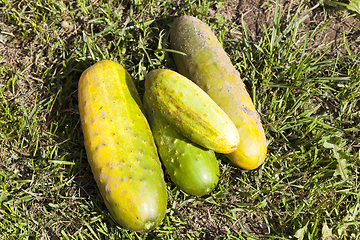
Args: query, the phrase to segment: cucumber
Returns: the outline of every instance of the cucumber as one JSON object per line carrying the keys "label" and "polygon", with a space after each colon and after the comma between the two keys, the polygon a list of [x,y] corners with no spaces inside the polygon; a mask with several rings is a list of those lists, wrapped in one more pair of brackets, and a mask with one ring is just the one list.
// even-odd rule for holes
{"label": "cucumber", "polygon": [[207,24],[191,16],[183,16],[176,19],[171,27],[170,36],[170,43],[172,49],[186,54],[172,53],[177,67],[177,71],[194,82],[206,92],[227,114],[236,126],[240,135],[240,142],[238,148],[233,152],[227,155],[231,162],[244,169],[255,169],[261,165],[266,157],[267,149],[266,139],[260,117],[254,106],[252,101],[240,77],[239,72],[235,69],[226,53],[223,49],[220,43]]}
{"label": "cucumber", "polygon": [[216,186],[218,182],[220,173],[218,163],[214,151],[202,147],[191,141],[185,137],[164,119],[150,104],[147,96],[147,92],[145,92],[143,99],[144,106],[146,115],[151,128],[160,157],[165,168],[172,181],[182,190],[187,193],[196,196],[202,196],[211,192]]}
{"label": "cucumber", "polygon": [[145,78],[145,90],[148,94],[149,102],[156,110],[160,112],[162,116],[187,138],[204,147],[220,153],[228,153],[232,152],[237,148],[239,141],[239,135],[234,124],[225,113],[207,94],[191,81],[177,72],[165,69],[156,69],[148,73]]}
{"label": "cucumber", "polygon": [[78,93],[80,115],[87,157],[100,192],[109,211],[118,224],[132,231],[147,232],[159,225],[162,221],[165,215],[167,200],[166,188],[163,173],[154,140],[149,126],[143,112],[142,104],[130,75],[121,65],[111,61],[103,60],[90,67],[83,72],[79,80]]}

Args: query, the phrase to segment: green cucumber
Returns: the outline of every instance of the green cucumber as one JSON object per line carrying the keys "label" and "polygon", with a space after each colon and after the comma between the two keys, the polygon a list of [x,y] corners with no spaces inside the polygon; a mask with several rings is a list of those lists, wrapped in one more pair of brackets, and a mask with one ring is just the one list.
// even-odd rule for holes
{"label": "green cucumber", "polygon": [[87,157],[101,194],[109,211],[117,223],[124,227],[133,231],[144,232],[150,231],[161,223],[165,215],[167,200],[166,188],[162,170],[155,143],[148,123],[143,113],[141,100],[130,76],[121,65],[111,61],[103,60],[85,70],[80,77],[78,92],[80,115]]}
{"label": "green cucumber", "polygon": [[237,148],[239,141],[239,135],[234,124],[220,107],[202,90],[190,80],[174,71],[163,69],[156,69],[148,73],[145,78],[145,90],[148,94],[149,101],[152,106],[161,113],[162,116],[187,138],[204,147],[222,153],[228,153],[233,152]]}
{"label": "green cucumber", "polygon": [[202,196],[211,192],[217,185],[219,178],[219,168],[217,160],[213,151],[202,147],[191,141],[174,128],[168,121],[163,118],[159,112],[155,110],[150,104],[147,96],[147,92],[145,92],[143,99],[144,106],[146,115],[151,128],[160,157],[171,179],[180,189],[189,194],[196,196]]}
{"label": "green cucumber", "polygon": [[266,156],[267,148],[266,138],[260,118],[247,91],[238,71],[234,67],[222,46],[207,24],[194,17],[188,16],[182,16],[175,20],[171,28],[170,37],[171,48],[185,54],[174,53],[173,56],[177,67],[177,71],[194,82],[206,92],[227,114],[236,126],[240,135],[240,143],[237,150],[226,156],[236,165],[245,169],[254,169],[260,166],[263,162]]}

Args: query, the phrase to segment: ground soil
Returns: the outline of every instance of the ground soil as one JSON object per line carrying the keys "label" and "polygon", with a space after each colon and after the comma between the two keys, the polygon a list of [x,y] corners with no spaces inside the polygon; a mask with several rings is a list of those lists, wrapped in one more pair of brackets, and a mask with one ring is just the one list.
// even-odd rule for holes
{"label": "ground soil", "polygon": [[[358,46],[360,42],[360,22],[358,17],[353,13],[337,7],[326,5],[321,5],[316,1],[309,1],[301,12],[301,16],[307,16],[302,27],[303,31],[312,30],[329,22],[328,26],[323,31],[316,39],[315,45],[323,43],[330,47],[330,53],[333,54],[347,55],[348,53],[344,45],[344,36],[352,54],[359,54]],[[241,26],[243,21],[245,21],[249,37],[254,41],[258,40],[264,33],[264,26],[271,26],[274,20],[273,18],[276,6],[276,1],[258,0],[232,0],[225,3],[219,11],[226,19],[236,25]],[[282,18],[283,22],[287,16],[295,14],[300,1],[279,0],[279,6],[285,14]],[[232,37],[239,36],[241,33],[234,28],[230,32]]]}

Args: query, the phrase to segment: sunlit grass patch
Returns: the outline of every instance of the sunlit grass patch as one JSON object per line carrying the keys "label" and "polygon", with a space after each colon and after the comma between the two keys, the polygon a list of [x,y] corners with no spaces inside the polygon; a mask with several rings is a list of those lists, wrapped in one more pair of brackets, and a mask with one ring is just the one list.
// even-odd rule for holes
{"label": "sunlit grass patch", "polygon": [[[0,1],[1,32],[12,32],[1,39],[0,52],[9,54],[0,57],[0,234],[5,239],[145,239],[252,239],[317,239],[329,237],[344,239],[359,239],[359,220],[360,110],[360,72],[359,56],[349,48],[347,57],[337,53],[321,40],[331,23],[327,18],[321,25],[308,27],[308,13],[319,9],[322,5],[295,5],[291,8],[270,2],[266,4],[272,24],[268,26],[261,26],[263,34],[254,40],[248,29],[249,22],[242,21],[237,25],[220,14],[230,4],[225,1],[118,1],[112,2],[90,1]],[[80,75],[87,67],[104,58],[121,63],[133,77],[140,94],[144,91],[144,76],[154,68],[175,68],[169,47],[169,30],[175,17],[184,14],[193,15],[208,23],[219,38],[245,83],[263,122],[269,144],[268,157],[257,171],[243,171],[232,166],[222,154],[217,155],[221,168],[220,183],[212,193],[199,199],[180,191],[165,174],[169,197],[167,213],[162,225],[147,235],[126,231],[113,222],[99,193],[86,158],[77,104],[77,86]],[[343,38],[340,45],[345,48],[351,39]],[[235,15],[241,20],[241,14],[233,10]]]}

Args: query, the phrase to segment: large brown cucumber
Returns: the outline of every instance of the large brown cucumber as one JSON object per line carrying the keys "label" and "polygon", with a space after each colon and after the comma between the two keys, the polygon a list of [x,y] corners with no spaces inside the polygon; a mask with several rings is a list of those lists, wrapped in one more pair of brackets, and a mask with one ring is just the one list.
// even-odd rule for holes
{"label": "large brown cucumber", "polygon": [[170,123],[185,136],[194,142],[204,147],[220,153],[228,153],[233,152],[237,148],[239,141],[239,135],[234,124],[226,114],[204,91],[191,81],[177,72],[165,69],[156,69],[148,73],[145,78],[145,90],[148,94],[150,104]]}
{"label": "large brown cucumber", "polygon": [[171,48],[185,54],[174,53],[173,56],[177,67],[177,71],[193,81],[199,86],[225,111],[236,126],[240,135],[240,143],[238,149],[226,156],[236,165],[245,169],[254,169],[260,166],[263,162],[266,156],[267,150],[267,145],[265,135],[260,118],[247,91],[238,71],[234,67],[222,46],[207,24],[191,16],[182,16],[175,20],[172,26],[170,34]]}
{"label": "large brown cucumber", "polygon": [[146,91],[143,98],[144,106],[147,118],[151,128],[160,157],[172,181],[182,190],[189,194],[197,196],[202,196],[211,192],[216,186],[218,182],[220,173],[218,163],[214,151],[202,147],[194,143],[188,139],[179,132],[150,105]]}
{"label": "large brown cucumber", "polygon": [[78,92],[80,115],[87,155],[93,174],[105,203],[113,218],[122,226],[133,231],[146,232],[156,227],[162,222],[166,210],[167,196],[163,173],[154,140],[148,123],[143,113],[142,104],[130,75],[120,64],[107,60],[103,60],[85,70],[80,77]]}

